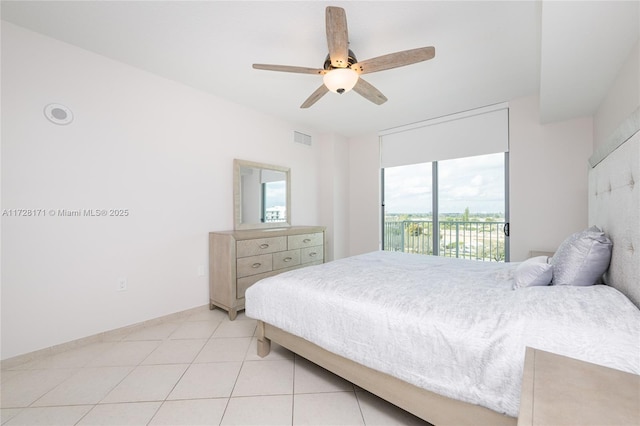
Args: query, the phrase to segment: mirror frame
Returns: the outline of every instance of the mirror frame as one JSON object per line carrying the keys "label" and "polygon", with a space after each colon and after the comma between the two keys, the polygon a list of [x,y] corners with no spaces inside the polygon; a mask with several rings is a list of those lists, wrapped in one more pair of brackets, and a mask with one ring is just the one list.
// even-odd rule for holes
{"label": "mirror frame", "polygon": [[[249,161],[244,160],[234,159],[234,173],[233,177],[234,189],[234,230],[251,229],[276,228],[291,227],[291,177],[290,168],[268,164]],[[242,206],[241,179],[240,170],[244,167],[262,169],[281,172],[285,172],[286,186],[286,210],[287,214],[286,221],[282,222],[246,223],[242,223]]]}

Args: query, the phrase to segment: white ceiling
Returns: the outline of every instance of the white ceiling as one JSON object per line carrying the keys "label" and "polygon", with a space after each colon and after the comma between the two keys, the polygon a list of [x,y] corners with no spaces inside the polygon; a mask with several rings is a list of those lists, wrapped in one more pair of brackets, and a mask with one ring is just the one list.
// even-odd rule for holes
{"label": "white ceiling", "polygon": [[[303,128],[349,136],[367,133],[534,94],[540,94],[541,114],[546,122],[593,114],[639,36],[640,16],[638,1],[572,1],[568,2],[532,1],[337,1],[225,1],[2,1],[2,19],[246,106],[288,120]],[[324,10],[327,5],[344,7],[347,15],[350,45],[359,60],[422,46],[436,46],[436,57],[430,61],[364,76],[390,99],[379,107],[352,92],[341,95],[329,93],[308,110],[298,107],[321,83],[320,76],[252,70],[252,62],[321,68],[327,52],[325,33]]]}

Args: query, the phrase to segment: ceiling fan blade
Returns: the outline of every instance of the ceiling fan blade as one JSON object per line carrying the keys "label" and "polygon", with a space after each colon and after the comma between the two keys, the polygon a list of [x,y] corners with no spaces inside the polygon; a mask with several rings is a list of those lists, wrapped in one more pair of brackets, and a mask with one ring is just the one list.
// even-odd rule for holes
{"label": "ceiling fan blade", "polygon": [[369,100],[377,105],[380,105],[387,101],[387,98],[377,89],[369,83],[359,77],[358,81],[354,87],[353,90],[365,98]]}
{"label": "ceiling fan blade", "polygon": [[310,95],[300,107],[301,108],[308,108],[318,101],[322,96],[323,96],[329,91],[327,87],[323,84]]}
{"label": "ceiling fan blade", "polygon": [[323,75],[326,73],[326,70],[322,69],[309,68],[305,67],[292,66],[282,65],[258,64],[253,64],[254,69],[264,70],[285,72],[296,73],[308,74]]}
{"label": "ceiling fan blade", "polygon": [[394,68],[404,66],[431,59],[435,56],[435,48],[431,46],[393,53],[385,55],[362,61],[352,65],[351,68],[360,74],[370,73]]}
{"label": "ceiling fan blade", "polygon": [[338,68],[346,68],[348,65],[348,34],[346,14],[343,8],[330,6],[326,8],[326,33],[330,60],[333,67]]}

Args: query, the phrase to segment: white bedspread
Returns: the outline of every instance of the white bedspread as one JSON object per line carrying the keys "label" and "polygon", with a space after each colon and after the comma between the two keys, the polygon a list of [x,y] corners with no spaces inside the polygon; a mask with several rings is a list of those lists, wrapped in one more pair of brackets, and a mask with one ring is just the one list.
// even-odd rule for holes
{"label": "white bedspread", "polygon": [[640,311],[622,294],[608,286],[573,287],[565,286],[535,287],[512,290],[515,263],[491,263],[380,251],[289,272],[265,279],[250,287],[246,293],[246,314],[310,341],[330,351],[423,388],[448,397],[481,405],[517,418],[525,348],[529,346],[626,371],[640,374]]}

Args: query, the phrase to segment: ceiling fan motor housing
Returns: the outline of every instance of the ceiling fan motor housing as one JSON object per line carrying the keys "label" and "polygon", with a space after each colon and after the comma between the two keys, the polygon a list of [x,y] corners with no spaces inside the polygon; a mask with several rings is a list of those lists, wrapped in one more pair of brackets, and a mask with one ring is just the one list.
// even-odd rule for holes
{"label": "ceiling fan motor housing", "polygon": [[[348,53],[348,57],[347,66],[344,68],[348,68],[357,63],[357,60],[354,53],[349,48]],[[336,67],[332,66],[330,56],[331,55],[327,54],[323,67],[323,69],[327,70],[328,71],[334,69],[341,69]]]}

